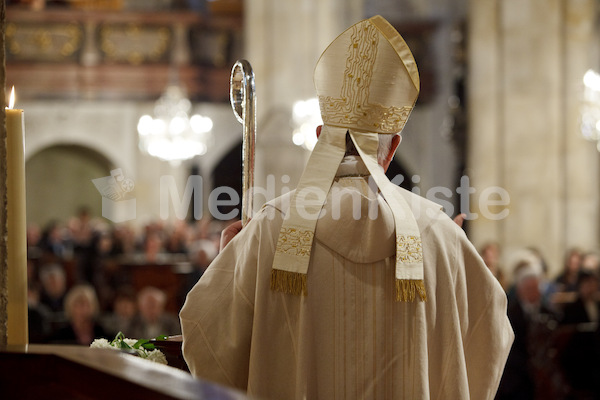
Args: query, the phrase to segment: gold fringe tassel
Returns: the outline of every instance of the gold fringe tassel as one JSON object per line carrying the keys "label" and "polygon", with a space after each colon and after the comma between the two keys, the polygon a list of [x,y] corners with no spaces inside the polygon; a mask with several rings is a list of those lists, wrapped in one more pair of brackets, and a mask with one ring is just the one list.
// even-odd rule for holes
{"label": "gold fringe tassel", "polygon": [[413,302],[416,297],[416,293],[418,293],[421,300],[423,301],[427,301],[427,297],[423,280],[403,280],[395,279],[396,291],[396,301],[403,302]]}
{"label": "gold fringe tassel", "polygon": [[307,295],[307,275],[305,274],[298,273],[275,269],[272,269],[271,278],[271,290],[277,291],[290,294],[299,295],[301,294],[305,296]]}

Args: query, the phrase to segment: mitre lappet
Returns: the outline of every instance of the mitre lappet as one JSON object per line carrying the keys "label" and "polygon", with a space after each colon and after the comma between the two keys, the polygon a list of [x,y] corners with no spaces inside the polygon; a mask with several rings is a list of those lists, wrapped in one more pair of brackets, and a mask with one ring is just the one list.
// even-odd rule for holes
{"label": "mitre lappet", "polygon": [[307,280],[311,250],[319,214],[326,199],[323,195],[317,200],[306,195],[307,191],[328,194],[346,149],[346,134],[348,133],[377,187],[392,211],[394,217],[396,241],[395,275],[396,301],[414,301],[417,297],[426,301],[424,281],[422,244],[419,230],[411,208],[396,186],[385,176],[383,168],[378,164],[377,155],[380,134],[396,134],[401,132],[417,100],[420,85],[417,67],[410,49],[397,31],[380,15],[354,24],[333,41],[322,54],[315,67],[314,80],[324,124],[318,141],[310,157],[297,188],[290,201],[290,209],[280,229],[272,269],[271,290],[300,295],[308,295]]}

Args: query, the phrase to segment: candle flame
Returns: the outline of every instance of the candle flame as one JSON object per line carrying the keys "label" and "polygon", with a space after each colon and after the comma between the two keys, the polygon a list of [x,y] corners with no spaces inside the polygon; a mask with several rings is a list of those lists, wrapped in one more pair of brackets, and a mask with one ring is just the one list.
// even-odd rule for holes
{"label": "candle flame", "polygon": [[13,109],[15,102],[15,90],[13,85],[12,88],[9,100],[9,109]]}

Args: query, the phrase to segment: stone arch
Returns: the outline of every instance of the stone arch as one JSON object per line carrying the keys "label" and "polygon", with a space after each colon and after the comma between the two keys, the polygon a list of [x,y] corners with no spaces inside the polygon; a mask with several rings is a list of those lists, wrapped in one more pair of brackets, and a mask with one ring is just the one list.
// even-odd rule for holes
{"label": "stone arch", "polygon": [[[221,159],[214,168],[211,175],[212,184],[213,188],[225,187],[233,189],[239,196],[239,200],[237,205],[227,206],[221,206],[218,208],[221,214],[227,214],[236,209],[238,209],[237,218],[241,218],[242,186],[242,142],[240,141],[230,149]],[[223,194],[218,197],[225,199],[225,195]]]}
{"label": "stone arch", "polygon": [[101,195],[97,191],[91,180],[109,175],[115,164],[103,154],[88,147],[70,144],[56,144],[44,148],[30,155],[26,162],[27,220],[29,224],[35,224],[43,227],[51,221],[59,221],[66,222],[70,217],[74,216],[81,207],[87,208],[93,217],[101,216]]}

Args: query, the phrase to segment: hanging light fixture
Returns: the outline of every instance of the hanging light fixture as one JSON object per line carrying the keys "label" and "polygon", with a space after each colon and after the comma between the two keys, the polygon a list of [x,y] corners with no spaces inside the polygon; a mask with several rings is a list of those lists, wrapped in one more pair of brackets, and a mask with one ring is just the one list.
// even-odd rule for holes
{"label": "hanging light fixture", "polygon": [[600,152],[600,75],[592,70],[588,70],[585,74],[583,79],[584,87],[584,99],[581,106],[581,113],[580,132],[585,139],[591,141],[596,142],[598,150]]}
{"label": "hanging light fixture", "polygon": [[137,127],[139,138],[139,145],[141,150],[150,155],[172,163],[176,165],[184,160],[190,159],[196,156],[205,154],[212,143],[213,137],[211,132],[213,124],[212,120],[208,117],[195,114],[190,117],[191,103],[187,97],[184,89],[178,83],[171,83],[155,104],[154,115],[144,115],[139,119]]}

